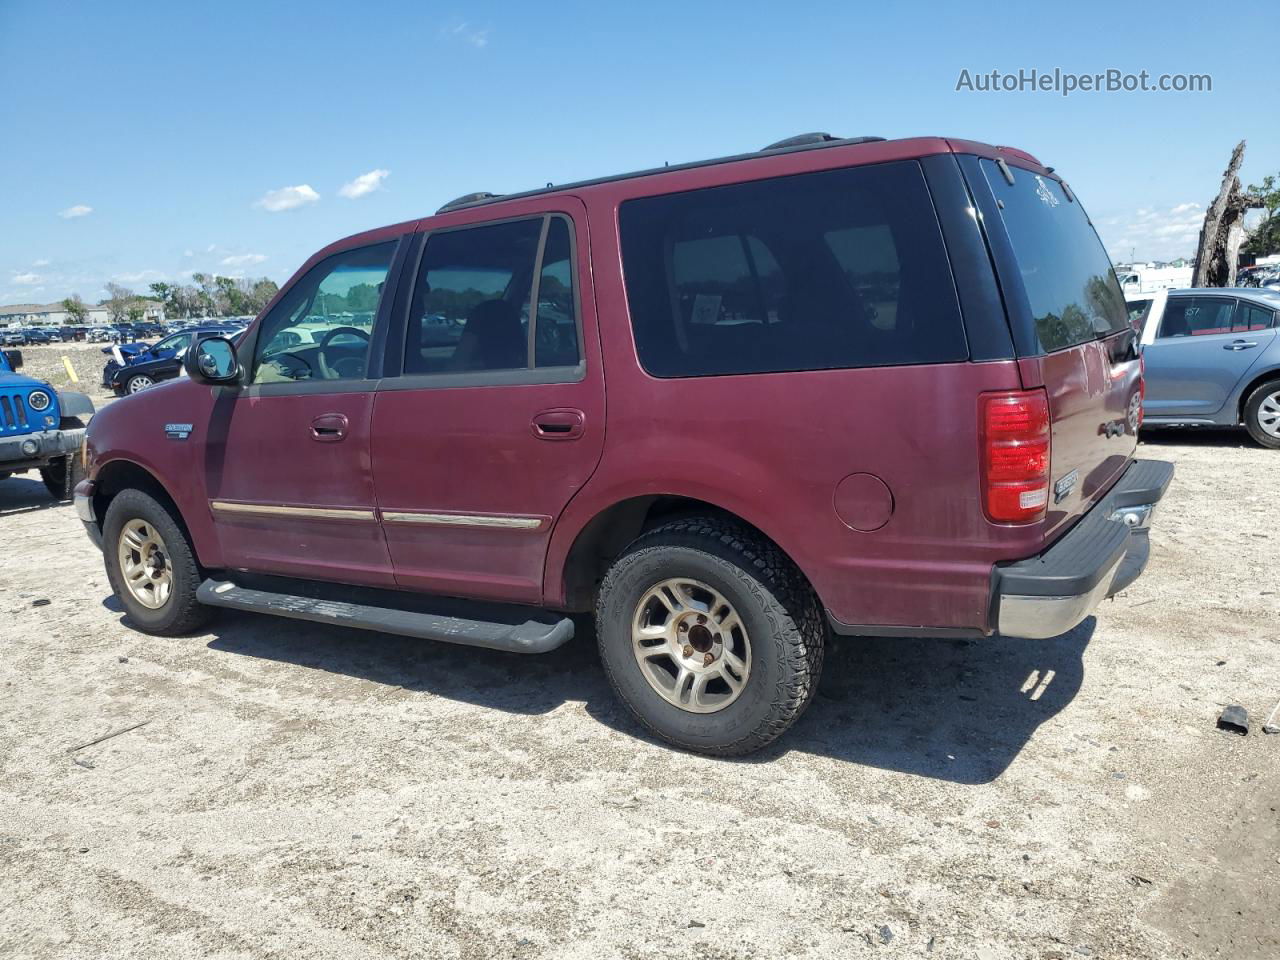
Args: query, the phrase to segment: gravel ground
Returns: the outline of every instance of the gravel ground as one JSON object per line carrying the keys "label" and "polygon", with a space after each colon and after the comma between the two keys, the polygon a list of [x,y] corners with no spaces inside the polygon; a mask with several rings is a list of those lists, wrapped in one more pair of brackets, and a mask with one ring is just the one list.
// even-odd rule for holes
{"label": "gravel ground", "polygon": [[[747,761],[718,761],[676,752],[645,738],[609,696],[587,627],[563,650],[533,659],[246,615],[224,615],[207,635],[165,641],[130,630],[70,506],[52,506],[34,479],[0,481],[0,681],[0,957],[644,958],[927,956],[958,958],[1274,958],[1280,954],[1280,738],[1259,731],[1279,695],[1280,534],[1269,520],[1280,454],[1252,447],[1242,433],[1179,433],[1149,437],[1143,454],[1177,460],[1179,473],[1156,522],[1148,575],[1072,633],[1048,642],[857,639],[837,644],[815,705],[779,745]],[[1247,738],[1214,729],[1226,703],[1246,705],[1255,725]],[[122,727],[145,725],[93,746],[71,749]]]}
{"label": "gravel ground", "polygon": [[[108,358],[101,350],[110,344],[76,342],[70,343],[42,345],[30,345],[17,348],[23,355],[24,364],[19,373],[46,380],[59,389],[68,389],[86,393],[97,403],[112,398],[112,392],[101,387],[102,369]],[[62,360],[64,355],[71,364],[78,378],[78,383],[71,379]],[[0,510],[4,510],[4,503],[0,500]]]}

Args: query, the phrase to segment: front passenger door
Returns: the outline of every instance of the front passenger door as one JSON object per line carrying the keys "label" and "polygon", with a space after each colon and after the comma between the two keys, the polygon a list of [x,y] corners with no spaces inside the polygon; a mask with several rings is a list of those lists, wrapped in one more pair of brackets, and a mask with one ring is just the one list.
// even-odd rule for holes
{"label": "front passenger door", "polygon": [[320,261],[291,286],[243,341],[241,359],[248,383],[234,390],[226,388],[213,407],[206,471],[211,513],[227,566],[258,573],[384,586],[393,584],[388,552],[377,518],[370,459],[370,424],[379,358],[373,344],[389,309],[382,296],[397,253],[397,240],[343,251]]}

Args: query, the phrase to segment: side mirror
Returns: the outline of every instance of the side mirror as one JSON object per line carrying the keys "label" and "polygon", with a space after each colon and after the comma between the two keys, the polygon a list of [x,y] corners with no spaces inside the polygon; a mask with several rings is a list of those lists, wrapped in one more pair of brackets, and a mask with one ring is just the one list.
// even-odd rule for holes
{"label": "side mirror", "polygon": [[5,350],[4,355],[10,369],[15,371],[23,366],[23,359],[21,351],[15,350]]}
{"label": "side mirror", "polygon": [[229,339],[219,336],[213,336],[198,340],[187,350],[182,364],[192,380],[213,385],[222,385],[235,383],[239,379],[241,370],[234,344]]}

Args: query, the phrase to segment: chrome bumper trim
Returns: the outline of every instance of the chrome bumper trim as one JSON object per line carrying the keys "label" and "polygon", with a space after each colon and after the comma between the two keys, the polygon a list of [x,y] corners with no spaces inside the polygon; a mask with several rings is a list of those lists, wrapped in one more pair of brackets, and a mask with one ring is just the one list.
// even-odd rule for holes
{"label": "chrome bumper trim", "polygon": [[1067,632],[1080,623],[1108,596],[1117,571],[1123,561],[1123,555],[1103,576],[1095,587],[1086,594],[1073,596],[1040,596],[1006,595],[1000,598],[997,630],[1001,635],[1026,639],[1049,639]]}
{"label": "chrome bumper trim", "polygon": [[92,496],[86,496],[78,492],[74,494],[74,508],[79,518],[86,523],[92,524],[96,522],[96,518],[93,503]]}

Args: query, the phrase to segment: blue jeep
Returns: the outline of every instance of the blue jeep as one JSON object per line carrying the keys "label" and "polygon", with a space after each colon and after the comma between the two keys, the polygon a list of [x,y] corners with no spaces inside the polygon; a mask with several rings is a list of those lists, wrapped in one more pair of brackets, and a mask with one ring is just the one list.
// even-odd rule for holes
{"label": "blue jeep", "polygon": [[48,491],[59,500],[71,499],[75,484],[82,478],[83,466],[79,452],[85,433],[85,421],[95,412],[91,400],[82,393],[56,391],[47,383],[15,372],[22,366],[21,352],[14,350],[0,351],[0,479],[37,468]]}

